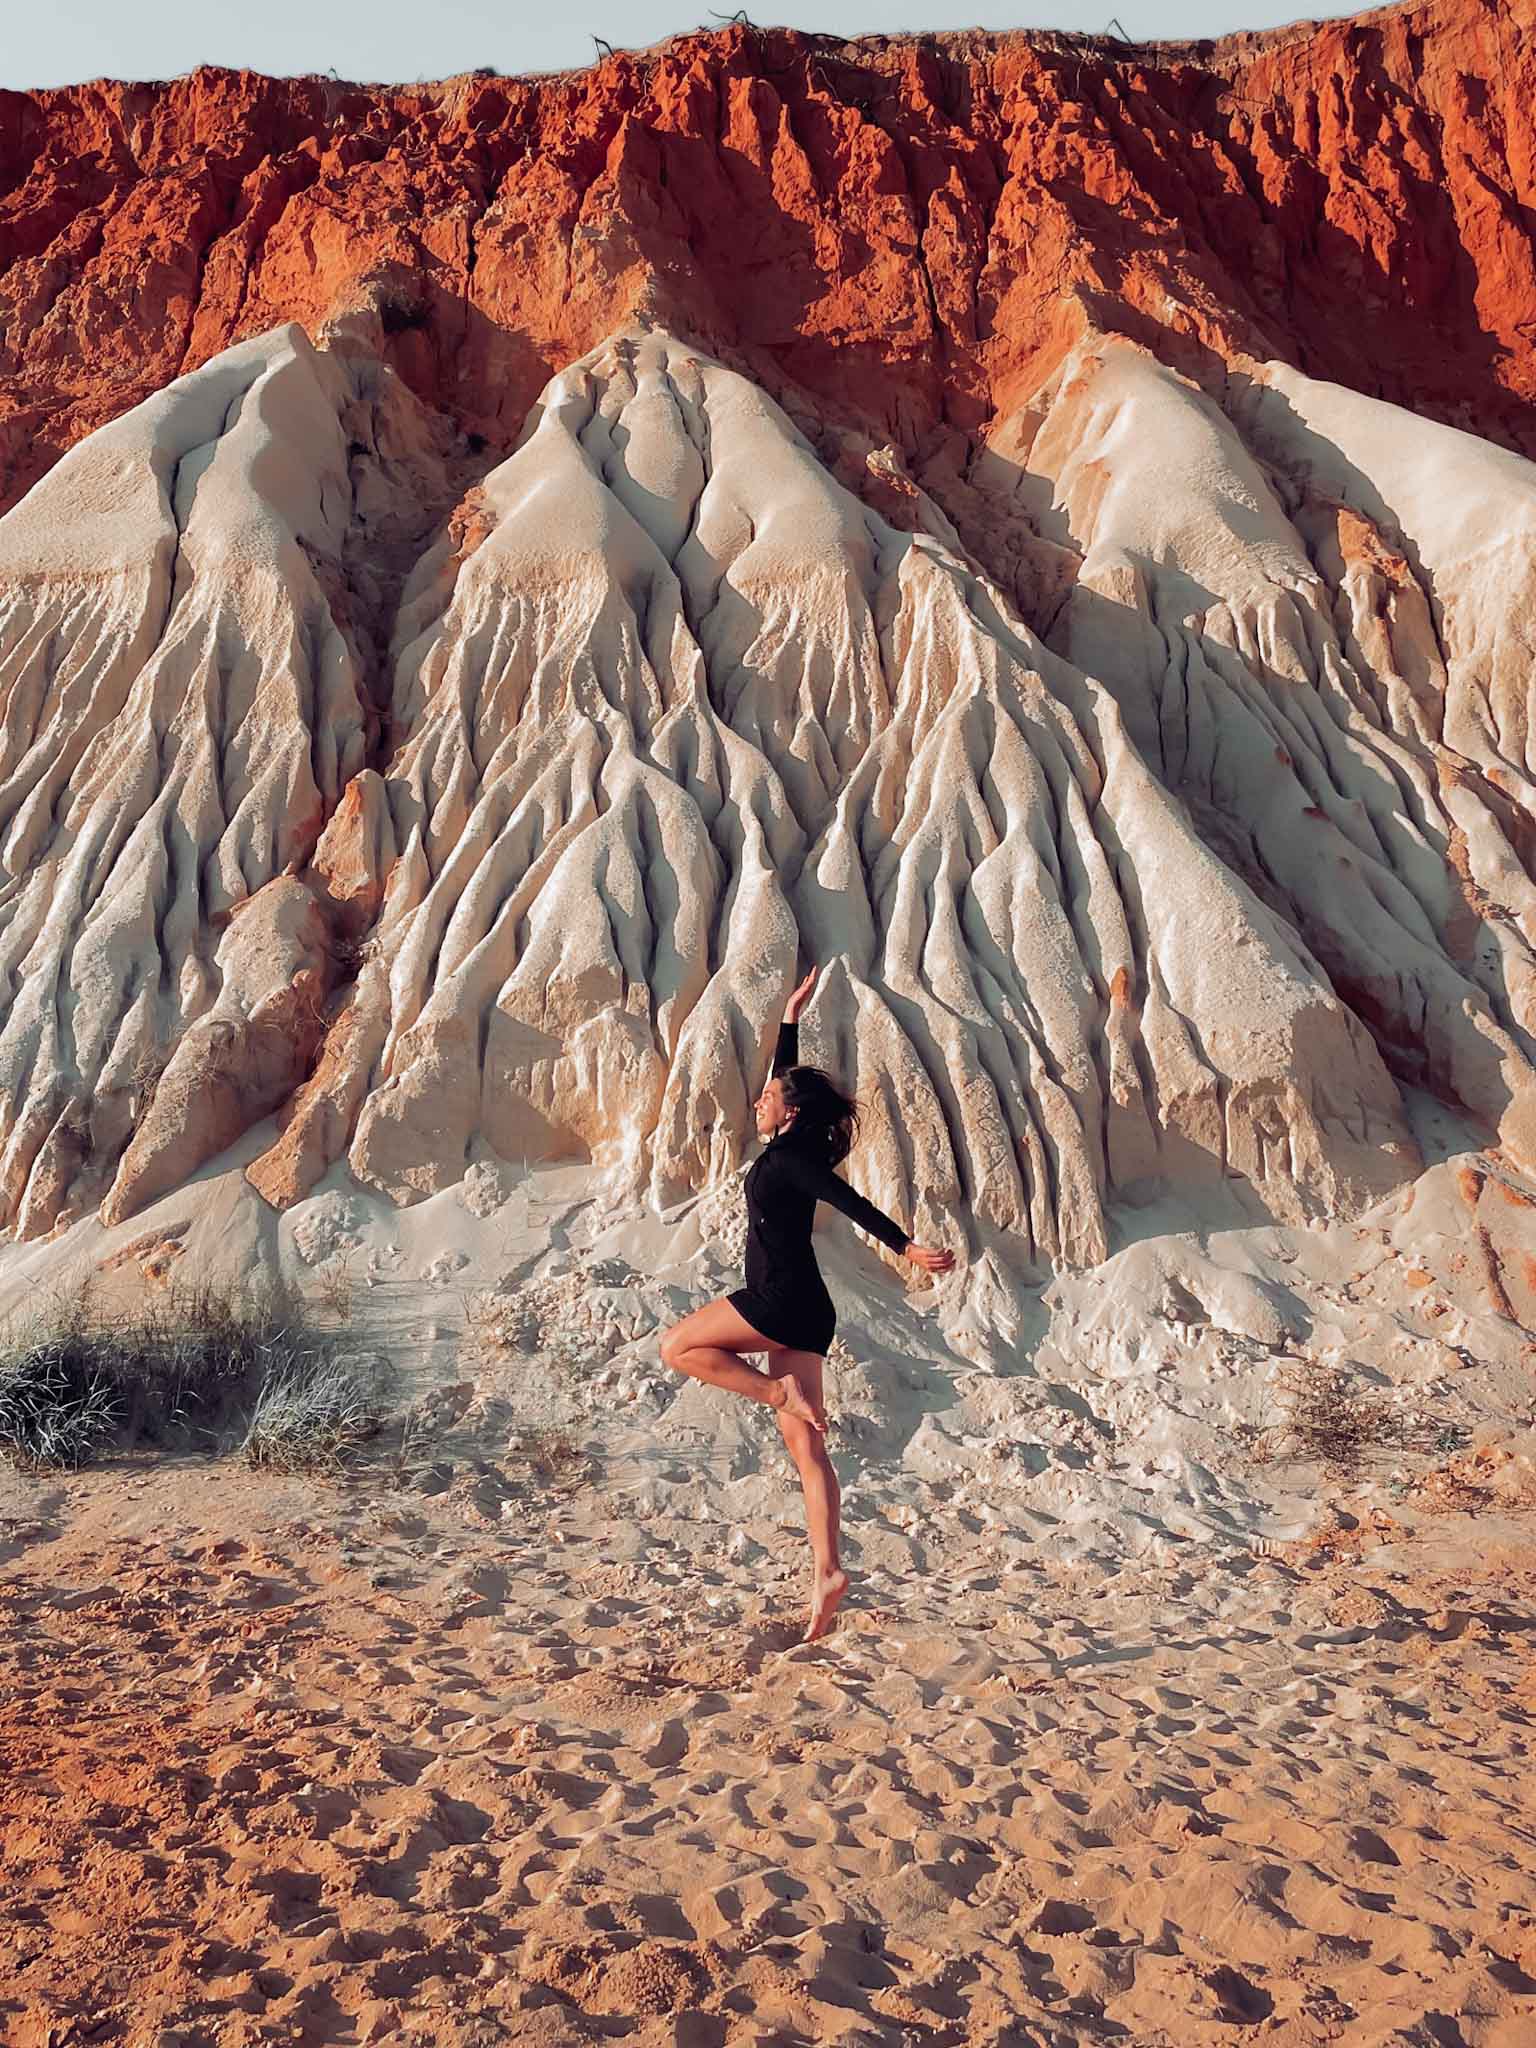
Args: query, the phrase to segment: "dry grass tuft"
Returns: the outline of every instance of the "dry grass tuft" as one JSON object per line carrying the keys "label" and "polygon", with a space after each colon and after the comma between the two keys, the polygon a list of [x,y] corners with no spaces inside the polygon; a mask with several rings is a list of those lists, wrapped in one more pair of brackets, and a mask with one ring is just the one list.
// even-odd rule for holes
{"label": "dry grass tuft", "polygon": [[1396,1446],[1400,1439],[1394,1432],[1401,1419],[1387,1399],[1366,1393],[1338,1369],[1306,1361],[1287,1365],[1276,1374],[1274,1385],[1284,1407],[1283,1419],[1266,1441],[1271,1454],[1321,1462],[1336,1472],[1353,1473],[1370,1452]]}
{"label": "dry grass tuft", "polygon": [[240,1447],[250,1462],[329,1470],[379,1424],[385,1390],[383,1368],[340,1347],[335,1331],[320,1329],[301,1304],[281,1294],[185,1282],[137,1305],[131,1314],[114,1313],[83,1291],[0,1328],[0,1457],[24,1469],[77,1469],[95,1456],[132,1447],[216,1451]]}
{"label": "dry grass tuft", "polygon": [[589,1461],[572,1435],[556,1426],[524,1425],[512,1434],[507,1443],[507,1458],[512,1465],[524,1467],[531,1476],[542,1484],[562,1490],[570,1490],[580,1485],[588,1475]]}
{"label": "dry grass tuft", "polygon": [[333,1472],[341,1469],[380,1429],[391,1377],[382,1361],[332,1353],[296,1351],[278,1361],[259,1394],[241,1450],[246,1463],[259,1468],[288,1472]]}
{"label": "dry grass tuft", "polygon": [[1321,1463],[1338,1475],[1352,1476],[1372,1454],[1413,1450],[1429,1451],[1454,1447],[1459,1432],[1404,1412],[1389,1396],[1367,1389],[1343,1370],[1314,1360],[1295,1360],[1279,1368],[1272,1383],[1284,1409],[1279,1424],[1261,1433],[1253,1449],[1256,1461],[1266,1463],[1292,1458]]}
{"label": "dry grass tuft", "polygon": [[333,1258],[315,1270],[311,1276],[312,1297],[317,1308],[328,1322],[344,1328],[352,1319],[357,1283],[350,1254],[343,1254]]}

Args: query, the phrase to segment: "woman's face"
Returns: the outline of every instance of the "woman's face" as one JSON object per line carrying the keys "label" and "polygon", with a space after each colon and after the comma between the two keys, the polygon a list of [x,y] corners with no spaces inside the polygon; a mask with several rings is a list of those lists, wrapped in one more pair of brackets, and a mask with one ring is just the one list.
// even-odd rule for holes
{"label": "woman's face", "polygon": [[782,1078],[775,1077],[768,1082],[754,1105],[756,1127],[759,1137],[765,1140],[786,1129],[793,1120],[796,1111],[787,1104]]}

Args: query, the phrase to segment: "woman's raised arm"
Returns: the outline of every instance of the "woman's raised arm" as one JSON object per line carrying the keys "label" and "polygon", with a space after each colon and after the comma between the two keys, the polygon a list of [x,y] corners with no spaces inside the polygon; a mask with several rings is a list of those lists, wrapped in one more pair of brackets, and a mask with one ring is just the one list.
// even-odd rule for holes
{"label": "woman's raised arm", "polygon": [[820,970],[814,965],[805,978],[791,993],[787,1000],[779,1033],[772,1065],[772,1074],[777,1077],[799,1063],[798,1046],[798,1020],[814,988]]}

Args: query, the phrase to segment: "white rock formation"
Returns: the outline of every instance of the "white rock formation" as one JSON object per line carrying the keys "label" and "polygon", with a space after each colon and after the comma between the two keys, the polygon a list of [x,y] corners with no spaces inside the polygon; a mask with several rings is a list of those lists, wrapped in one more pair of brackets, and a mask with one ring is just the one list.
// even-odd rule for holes
{"label": "white rock formation", "polygon": [[175,1184],[274,1107],[299,1080],[315,1047],[325,983],[325,928],[310,891],[291,877],[367,754],[370,735],[351,648],[336,626],[314,564],[337,560],[351,512],[338,369],[292,328],[235,349],[73,449],[0,527],[0,1219],[33,1236],[105,1195],[110,1218]]}
{"label": "white rock formation", "polygon": [[[797,958],[831,963],[805,1032],[807,1051],[854,1082],[867,1113],[853,1178],[925,1236],[968,1235],[976,1310],[1019,1275],[1106,1256],[1116,1206],[1173,1192],[1211,1220],[1350,1213],[1412,1175],[1418,1159],[1389,1067],[1458,1101],[1529,1159],[1533,1132],[1529,716],[1517,702],[1530,573],[1514,539],[1496,590],[1498,527],[1438,507],[1420,523],[1368,407],[1276,370],[1221,411],[1126,344],[1082,350],[994,443],[993,465],[1079,572],[1040,639],[968,560],[940,518],[900,533],[831,478],[787,419],[748,381],[662,334],[616,338],[551,383],[523,441],[421,552],[394,613],[388,701],[376,704],[363,640],[358,433],[377,496],[384,448],[428,431],[357,344],[331,354],[290,328],[233,351],[77,448],[0,526],[0,1219],[33,1236],[101,1201],[119,1219],[279,1110],[277,1135],[246,1171],[282,1207],[344,1157],[360,1183],[405,1203],[459,1182],[480,1146],[509,1159],[585,1158],[610,1197],[663,1208],[733,1168],[750,1140],[748,1107]],[[1530,468],[1451,435],[1473,491],[1503,490],[1514,534],[1531,500]],[[1390,527],[1363,479],[1374,461],[1395,509]]]}
{"label": "white rock formation", "polygon": [[1112,687],[1138,749],[1226,862],[1303,933],[1340,993],[1370,1026],[1398,1076],[1464,1105],[1526,1163],[1536,1159],[1536,885],[1530,869],[1536,852],[1536,665],[1536,474],[1529,462],[1275,364],[1231,405],[1265,468],[1211,401],[1127,345],[1080,349],[1039,403],[1028,467],[1048,478],[1084,563],[1050,636],[1052,644]]}

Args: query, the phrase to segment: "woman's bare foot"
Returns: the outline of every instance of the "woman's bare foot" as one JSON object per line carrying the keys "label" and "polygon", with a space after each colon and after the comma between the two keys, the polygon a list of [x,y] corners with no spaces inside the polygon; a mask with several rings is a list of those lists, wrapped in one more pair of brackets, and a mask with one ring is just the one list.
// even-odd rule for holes
{"label": "woman's bare foot", "polygon": [[773,1382],[775,1393],[771,1403],[779,1414],[805,1422],[824,1436],[827,1428],[826,1417],[818,1404],[813,1404],[793,1375],[786,1374]]}
{"label": "woman's bare foot", "polygon": [[804,1641],[809,1642],[818,1639],[830,1629],[838,1608],[848,1589],[849,1581],[846,1573],[839,1569],[827,1575],[819,1576],[813,1590],[810,1614]]}

